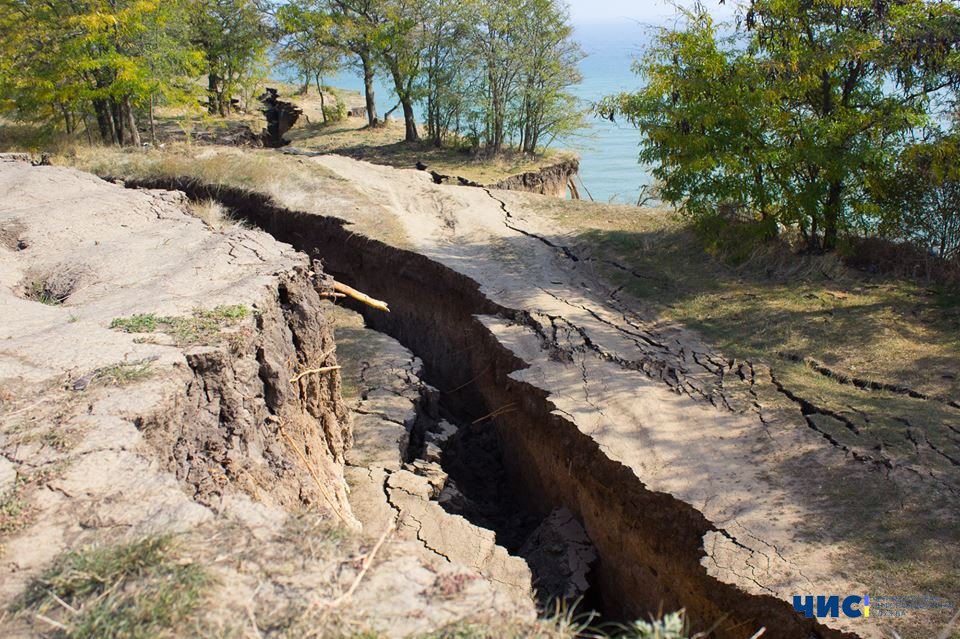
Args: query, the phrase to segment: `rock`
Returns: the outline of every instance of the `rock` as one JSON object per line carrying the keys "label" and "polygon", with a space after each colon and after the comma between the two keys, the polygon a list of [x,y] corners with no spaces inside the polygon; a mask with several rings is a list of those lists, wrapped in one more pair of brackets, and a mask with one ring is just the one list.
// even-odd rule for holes
{"label": "rock", "polygon": [[538,578],[534,585],[542,603],[548,603],[558,599],[569,602],[584,596],[590,587],[588,576],[598,557],[596,550],[582,525],[568,509],[561,507],[551,512],[528,538],[518,553],[525,558]]}
{"label": "rock", "polygon": [[426,442],[440,446],[444,444],[457,432],[458,428],[446,420],[442,419],[438,421],[433,430],[428,430],[425,434]]}
{"label": "rock", "polygon": [[427,443],[424,452],[424,459],[430,462],[434,462],[438,463],[441,461],[442,451],[435,443]]}
{"label": "rock", "polygon": [[441,468],[438,462],[425,461],[418,459],[409,465],[413,472],[418,475],[427,479],[430,486],[430,499],[434,499],[438,498],[446,484],[448,477],[447,473]]}

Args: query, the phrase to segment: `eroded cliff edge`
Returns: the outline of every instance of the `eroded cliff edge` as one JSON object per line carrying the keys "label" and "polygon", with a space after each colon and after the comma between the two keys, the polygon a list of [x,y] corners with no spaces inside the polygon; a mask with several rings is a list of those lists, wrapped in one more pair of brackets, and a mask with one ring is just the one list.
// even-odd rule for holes
{"label": "eroded cliff edge", "polygon": [[[729,435],[743,418],[726,416],[698,403],[704,395],[749,392],[729,378],[723,391],[716,384],[731,364],[706,353],[683,352],[621,316],[629,328],[617,330],[611,314],[557,298],[537,285],[541,279],[570,277],[548,264],[565,253],[547,239],[517,229],[517,220],[490,194],[476,188],[449,192],[424,185],[420,175],[350,163],[346,166],[390,173],[390,194],[403,188],[410,232],[423,234],[420,250],[402,250],[364,236],[336,217],[284,208],[268,196],[184,179],[160,179],[142,185],[181,189],[197,200],[214,197],[251,223],[309,253],[324,256],[333,275],[348,275],[358,285],[390,303],[391,314],[363,311],[368,325],[397,339],[423,360],[426,380],[440,390],[441,406],[465,424],[451,449],[443,450],[456,486],[467,485],[466,500],[485,505],[511,499],[538,521],[563,508],[580,520],[600,558],[591,576],[592,596],[613,619],[643,618],[659,609],[685,609],[695,628],[712,630],[717,637],[746,639],[765,626],[781,637],[857,637],[801,617],[768,584],[797,577],[806,568],[757,537],[750,542],[743,518],[718,525],[689,502],[649,485],[595,432],[587,431],[591,415],[609,419],[623,409],[621,402],[646,395],[667,417],[707,420]],[[543,244],[548,257],[539,266],[543,271],[516,270],[501,280],[511,254],[497,245],[500,264],[486,259],[487,243],[479,244],[476,223],[465,211],[521,240],[528,255]],[[464,515],[496,532],[498,540],[508,540],[517,532],[514,522],[483,510]],[[487,456],[495,450],[505,468],[507,486],[498,486],[487,465],[458,467],[461,460]],[[446,207],[426,205],[446,197],[445,205],[463,206],[452,225],[441,216],[431,221],[445,229],[441,241],[424,222]],[[631,360],[603,351],[611,336],[629,341],[639,352],[630,351]],[[531,309],[529,295],[538,295],[535,305],[552,298],[565,306],[565,315]],[[652,424],[646,415],[621,415],[624,430]],[[495,302],[477,281],[486,278],[503,287]],[[543,390],[548,375],[557,375],[559,392]],[[603,334],[584,322],[581,312],[609,332]],[[372,180],[364,186],[379,192],[386,182]],[[642,428],[633,437],[641,448],[647,447]],[[658,390],[662,383],[678,390]]]}
{"label": "eroded cliff edge", "polygon": [[[531,619],[534,607],[521,571],[515,596],[506,596],[475,570],[380,529],[362,534],[349,500],[344,471],[352,443],[351,408],[342,393],[341,368],[331,327],[326,274],[311,258],[255,229],[235,224],[214,228],[201,221],[182,192],[134,191],[70,169],[40,166],[16,157],[0,159],[0,196],[6,205],[0,215],[0,294],[5,312],[0,333],[0,598],[7,613],[0,618],[4,636],[34,636],[84,627],[98,602],[132,593],[118,608],[133,608],[156,594],[157,583],[137,590],[140,573],[196,565],[205,585],[175,631],[196,636],[319,632],[328,636],[374,628],[388,635],[427,631],[481,609],[500,615]],[[55,571],[72,562],[145,548],[163,548],[164,566],[135,567],[119,587],[91,586],[94,602],[78,601],[57,590]],[[457,585],[447,605],[425,616],[422,610],[436,583]]]}

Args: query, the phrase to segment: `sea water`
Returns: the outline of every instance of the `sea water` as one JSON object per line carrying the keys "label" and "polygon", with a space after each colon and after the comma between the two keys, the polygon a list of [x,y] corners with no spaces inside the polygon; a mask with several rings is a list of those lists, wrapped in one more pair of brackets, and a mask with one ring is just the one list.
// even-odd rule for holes
{"label": "sea water", "polygon": [[[647,169],[639,164],[638,159],[641,134],[621,117],[612,122],[602,118],[590,110],[585,127],[575,135],[554,144],[575,150],[581,158],[582,197],[591,196],[595,201],[637,204],[642,186],[651,182]],[[640,89],[642,80],[633,69],[633,62],[642,55],[645,44],[650,39],[650,27],[630,21],[575,26],[575,37],[587,56],[579,63],[583,82],[575,88],[575,93],[588,108],[606,96]]]}
{"label": "sea water", "polygon": [[[579,65],[583,81],[572,89],[585,109],[590,109],[584,126],[574,134],[553,142],[551,148],[574,150],[580,157],[581,197],[598,201],[637,204],[642,186],[651,182],[648,170],[638,163],[640,133],[620,117],[614,123],[593,113],[591,107],[605,96],[627,91],[635,91],[641,86],[641,79],[632,68],[634,60],[643,54],[645,43],[650,40],[652,28],[628,19],[606,23],[575,26],[575,37],[586,55]],[[397,102],[385,75],[380,74],[375,85],[377,108],[381,116]],[[331,86],[362,92],[362,77],[356,72],[346,70],[324,81]],[[399,117],[395,111],[392,117]]]}

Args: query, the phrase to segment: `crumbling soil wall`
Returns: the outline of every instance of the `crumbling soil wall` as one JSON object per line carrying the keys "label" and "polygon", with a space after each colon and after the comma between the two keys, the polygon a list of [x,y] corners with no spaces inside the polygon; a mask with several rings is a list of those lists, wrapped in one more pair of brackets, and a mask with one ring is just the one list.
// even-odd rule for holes
{"label": "crumbling soil wall", "polygon": [[350,521],[350,509],[343,481],[344,456],[352,441],[348,411],[340,395],[340,377],[336,371],[305,375],[292,382],[303,371],[336,365],[333,334],[321,310],[321,299],[306,268],[279,275],[276,287],[267,292],[256,308],[252,327],[241,328],[226,345],[190,349],[184,354],[192,376],[174,399],[164,403],[165,410],[142,418],[140,426],[165,468],[191,489],[195,500],[208,505],[216,504],[228,483],[260,499],[286,508],[317,505],[322,509],[332,508]]}
{"label": "crumbling soil wall", "polygon": [[303,251],[323,256],[328,270],[338,278],[390,304],[390,314],[359,307],[370,327],[388,333],[424,360],[427,381],[441,390],[445,404],[466,424],[508,405],[512,410],[483,424],[495,430],[519,496],[544,516],[557,507],[566,507],[581,519],[601,558],[594,581],[606,615],[623,619],[645,618],[656,611],[685,608],[695,630],[704,630],[719,622],[711,637],[747,639],[762,625],[773,636],[784,639],[855,638],[797,615],[789,603],[771,596],[750,595],[707,574],[702,564],[704,534],[717,529],[693,507],[667,494],[649,491],[628,468],[608,458],[593,439],[581,432],[574,423],[556,414],[545,392],[508,376],[527,365],[497,341],[478,316],[493,315],[538,329],[528,315],[491,303],[472,280],[421,255],[397,249],[349,232],[340,219],[282,209],[265,196],[219,187],[209,187],[186,180],[152,180],[148,186],[183,190],[196,199],[214,198],[273,235]]}
{"label": "crumbling soil wall", "polygon": [[[541,169],[512,176],[488,186],[488,188],[522,191],[563,198],[567,195],[568,189],[579,172],[579,160],[571,159]],[[575,187],[569,190],[574,199],[579,199]]]}
{"label": "crumbling soil wall", "polygon": [[573,199],[579,199],[579,193],[575,185],[574,180],[579,172],[579,160],[573,158],[556,164],[544,167],[538,170],[518,174],[492,184],[485,185],[457,176],[444,175],[431,170],[430,174],[435,183],[493,189],[522,191],[554,197],[565,198],[569,193]]}

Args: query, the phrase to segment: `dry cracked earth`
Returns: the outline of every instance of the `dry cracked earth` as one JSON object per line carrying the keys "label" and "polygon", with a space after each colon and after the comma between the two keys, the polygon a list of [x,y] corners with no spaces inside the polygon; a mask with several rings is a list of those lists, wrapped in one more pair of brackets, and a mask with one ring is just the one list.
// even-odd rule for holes
{"label": "dry cracked earth", "polygon": [[[891,583],[916,595],[928,589],[922,574],[877,575],[845,534],[857,499],[877,500],[892,519],[919,507],[947,533],[937,544],[960,548],[956,524],[960,474],[955,453],[936,442],[955,441],[960,410],[943,401],[949,417],[932,432],[906,428],[917,439],[913,453],[879,447],[850,418],[795,395],[765,363],[730,360],[681,326],[666,324],[596,275],[596,257],[565,244],[563,231],[532,213],[524,194],[435,184],[427,173],[387,168],[333,155],[292,160],[333,175],[311,199],[260,196],[167,179],[194,200],[215,196],[254,226],[213,233],[186,213],[185,197],[174,192],[124,189],[78,172],[11,161],[0,162],[3,302],[15,311],[1,328],[0,371],[4,392],[0,493],[20,486],[31,517],[4,537],[2,601],[11,603],[60,551],[107,536],[171,528],[233,537],[245,561],[198,555],[226,577],[216,599],[223,620],[241,610],[240,633],[259,632],[268,610],[326,606],[349,593],[351,613],[392,637],[427,632],[476,613],[530,619],[538,599],[579,599],[617,621],[684,607],[695,630],[744,639],[764,628],[769,637],[880,637],[891,628],[917,638],[950,617],[913,614],[890,624],[858,619],[807,620],[793,612],[792,595],[882,593]],[[149,341],[108,328],[112,318],[141,313],[180,316],[219,304],[246,304],[255,312],[214,346]],[[290,559],[284,552],[292,511],[338,514],[363,539],[361,561]],[[391,313],[319,299],[321,271],[389,303]],[[118,364],[149,365],[157,374],[124,387],[100,384],[74,391],[74,382]],[[68,295],[54,306],[23,297],[35,273],[72,272]],[[50,629],[16,614],[2,623],[23,637]],[[283,380],[332,363],[343,367],[326,381],[310,375],[290,387]],[[220,407],[211,416],[197,393],[181,393],[190,380],[202,381],[206,400]],[[900,544],[925,542],[925,528],[897,528]],[[63,447],[47,441],[51,423],[77,440]],[[385,538],[384,551],[357,581],[371,547]],[[199,419],[216,438],[185,426]],[[332,493],[317,495],[318,472]],[[400,227],[402,246],[384,231]],[[52,476],[21,480],[46,467]],[[169,450],[187,450],[178,463]]]}

